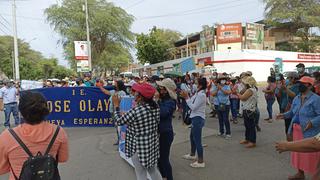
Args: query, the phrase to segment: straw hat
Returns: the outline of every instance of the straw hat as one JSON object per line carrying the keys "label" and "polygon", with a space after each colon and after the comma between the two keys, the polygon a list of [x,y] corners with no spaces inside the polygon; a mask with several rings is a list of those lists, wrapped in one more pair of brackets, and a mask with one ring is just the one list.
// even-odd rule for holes
{"label": "straw hat", "polygon": [[157,85],[164,87],[165,87],[169,94],[169,95],[171,98],[176,100],[177,99],[176,88],[177,88],[176,85],[173,80],[172,80],[168,78],[165,79],[161,80],[163,81],[156,81]]}
{"label": "straw hat", "polygon": [[258,85],[257,84],[256,80],[252,77],[250,76],[246,76],[248,77],[244,77],[242,80],[243,83],[249,85],[251,87]]}

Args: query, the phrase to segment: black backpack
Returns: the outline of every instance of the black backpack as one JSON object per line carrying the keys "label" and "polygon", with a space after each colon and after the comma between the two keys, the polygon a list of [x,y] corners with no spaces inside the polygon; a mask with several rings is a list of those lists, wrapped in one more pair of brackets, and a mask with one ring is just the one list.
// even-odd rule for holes
{"label": "black backpack", "polygon": [[41,154],[41,152],[38,152],[36,156],[33,156],[29,149],[26,146],[14,131],[15,130],[9,129],[9,131],[11,134],[24,150],[29,156],[29,158],[24,162],[19,179],[14,173],[12,169],[12,171],[14,176],[16,180],[60,180],[60,177],[58,169],[58,161],[49,154],[53,144],[55,141],[60,129],[60,127],[58,126],[46,150],[44,155]]}

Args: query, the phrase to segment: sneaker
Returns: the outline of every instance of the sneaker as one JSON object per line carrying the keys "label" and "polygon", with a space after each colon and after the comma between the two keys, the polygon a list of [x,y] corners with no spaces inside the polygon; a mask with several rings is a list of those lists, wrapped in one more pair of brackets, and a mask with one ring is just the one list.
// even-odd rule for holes
{"label": "sneaker", "polygon": [[234,119],[233,122],[234,124],[238,124],[238,120],[236,119]]}
{"label": "sneaker", "polygon": [[204,168],[205,167],[205,163],[201,163],[196,162],[192,163],[189,165],[194,168]]}
{"label": "sneaker", "polygon": [[264,121],[269,121],[270,119],[271,118],[268,118],[264,119]]}
{"label": "sneaker", "polygon": [[224,137],[224,133],[220,133],[216,134],[216,136],[220,137]]}
{"label": "sneaker", "polygon": [[258,132],[261,132],[261,130],[260,126],[257,125],[256,128]]}
{"label": "sneaker", "polygon": [[184,155],[182,158],[188,160],[196,160],[196,156],[192,156],[189,154]]}
{"label": "sneaker", "polygon": [[266,122],[271,123],[274,121],[271,119],[270,119]]}
{"label": "sneaker", "polygon": [[225,138],[226,139],[228,140],[231,139],[231,135],[226,135]]}

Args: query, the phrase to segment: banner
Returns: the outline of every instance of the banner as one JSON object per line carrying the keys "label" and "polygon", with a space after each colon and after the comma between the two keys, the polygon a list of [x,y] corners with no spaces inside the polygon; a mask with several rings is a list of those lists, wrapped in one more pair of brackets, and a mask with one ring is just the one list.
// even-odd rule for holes
{"label": "banner", "polygon": [[[125,152],[125,142],[126,132],[127,126],[119,126],[118,129],[119,141],[119,145],[118,149],[121,157],[125,160],[132,166],[133,166],[133,164],[131,158],[127,158]],[[133,104],[133,102],[134,98],[128,97],[123,97],[120,104],[120,112],[123,113],[127,112],[132,108]]]}
{"label": "banner", "polygon": [[[50,113],[45,119],[51,123],[59,125],[63,127],[107,127],[114,126],[112,116],[109,110],[110,106],[110,101],[108,96],[101,92],[100,88],[88,87],[72,87],[64,88],[58,87],[60,88],[46,88],[31,90],[42,93],[47,99],[47,103]],[[107,87],[108,91],[112,89],[111,87]]]}
{"label": "banner", "polygon": [[89,66],[89,61],[87,60],[78,60],[77,63],[77,72],[89,72],[90,71]]}
{"label": "banner", "polygon": [[242,24],[240,23],[234,23],[232,24],[226,24],[218,25],[217,30],[217,43],[219,44],[234,43],[238,43],[242,42]]}
{"label": "banner", "polygon": [[263,50],[264,34],[264,25],[260,24],[251,23],[247,23],[246,26],[246,48],[248,49],[252,49]]}
{"label": "banner", "polygon": [[43,82],[36,81],[26,80],[21,80],[21,90],[29,90],[34,89],[43,88]]}
{"label": "banner", "polygon": [[185,73],[196,69],[195,64],[195,63],[192,57],[190,58],[188,58],[180,63],[181,69],[181,73],[185,74],[183,73]]}
{"label": "banner", "polygon": [[87,41],[74,41],[75,53],[75,59],[78,60],[88,60],[88,46]]}

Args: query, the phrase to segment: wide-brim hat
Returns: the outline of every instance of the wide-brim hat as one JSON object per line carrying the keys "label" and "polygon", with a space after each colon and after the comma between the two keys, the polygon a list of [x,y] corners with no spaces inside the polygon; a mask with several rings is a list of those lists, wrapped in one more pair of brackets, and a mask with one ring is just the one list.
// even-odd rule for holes
{"label": "wide-brim hat", "polygon": [[313,86],[315,82],[315,79],[311,77],[307,76],[303,76],[299,81],[298,79],[298,82],[311,84]]}
{"label": "wide-brim hat", "polygon": [[148,99],[152,99],[156,91],[156,89],[154,87],[147,83],[143,83],[141,84],[135,83],[134,85],[133,83],[132,89],[140,94],[144,97]]}
{"label": "wide-brim hat", "polygon": [[257,84],[256,80],[252,77],[250,76],[248,76],[242,79],[242,81],[243,83],[249,85],[251,87],[258,85]]}
{"label": "wide-brim hat", "polygon": [[176,85],[173,80],[172,80],[168,78],[165,79],[161,80],[163,81],[156,81],[156,84],[160,86],[165,87],[169,94],[169,95],[171,98],[176,100],[177,99],[176,88],[177,88]]}

